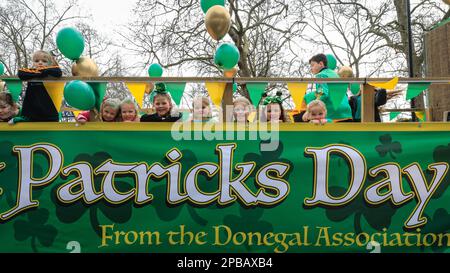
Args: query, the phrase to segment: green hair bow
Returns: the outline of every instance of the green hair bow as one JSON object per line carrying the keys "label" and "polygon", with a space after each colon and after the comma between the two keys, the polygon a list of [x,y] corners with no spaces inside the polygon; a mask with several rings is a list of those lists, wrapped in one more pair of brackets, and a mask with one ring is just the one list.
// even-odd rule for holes
{"label": "green hair bow", "polygon": [[166,85],[163,83],[156,83],[154,91],[159,94],[167,94],[168,92],[166,88]]}
{"label": "green hair bow", "polygon": [[265,98],[264,103],[263,101],[263,105],[265,105],[265,106],[269,104],[274,103],[282,104],[282,100],[281,98],[277,96],[278,97],[269,97]]}

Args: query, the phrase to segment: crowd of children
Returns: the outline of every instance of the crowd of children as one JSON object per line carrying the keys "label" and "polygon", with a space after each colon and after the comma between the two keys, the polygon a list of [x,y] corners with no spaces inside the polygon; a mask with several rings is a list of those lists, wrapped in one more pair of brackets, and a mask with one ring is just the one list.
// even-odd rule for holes
{"label": "crowd of children", "polygon": [[[164,83],[156,83],[154,93],[152,105],[155,113],[139,116],[140,109],[134,100],[127,98],[122,101],[112,98],[104,98],[99,110],[84,111],[75,117],[77,122],[81,124],[94,121],[101,122],[173,122],[184,120],[182,115],[174,105]],[[361,104],[360,92],[349,98],[345,95],[337,108],[333,107],[327,84],[320,83],[315,85],[315,91],[307,93],[304,97],[301,108],[301,112],[293,117],[293,122],[310,122],[316,124],[322,124],[334,122],[360,121]],[[59,118],[59,114],[42,82],[28,81],[21,110],[14,101],[10,93],[4,91],[0,92],[0,122],[6,122],[13,124],[23,121],[34,121],[57,122]],[[62,72],[52,55],[44,51],[38,51],[33,54],[33,67],[19,70],[18,75],[21,80],[41,79],[48,77],[62,77]],[[265,95],[258,110],[259,121],[271,123],[292,122],[283,106],[283,101],[280,96],[269,96]],[[354,77],[351,69],[346,67],[341,69],[338,73],[328,68],[326,55],[319,54],[314,56],[309,60],[311,72],[318,78]],[[192,104],[192,115],[188,120],[192,122],[219,122],[218,117],[213,117],[211,101],[206,97],[195,97]],[[251,113],[255,114],[256,110],[247,98],[241,96],[234,99],[233,106],[233,120],[238,123],[247,123],[254,121],[250,119]],[[377,90],[375,104],[379,106],[386,103],[386,90]],[[379,114],[376,110],[376,120],[380,121]]]}

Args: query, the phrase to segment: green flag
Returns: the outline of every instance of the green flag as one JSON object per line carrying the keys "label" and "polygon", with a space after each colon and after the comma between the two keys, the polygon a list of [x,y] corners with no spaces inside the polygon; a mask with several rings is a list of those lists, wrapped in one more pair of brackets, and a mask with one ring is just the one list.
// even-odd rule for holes
{"label": "green flag", "polygon": [[265,91],[268,85],[267,81],[266,83],[248,83],[246,84],[249,94],[249,95],[254,106],[257,107],[262,95]]}
{"label": "green flag", "polygon": [[350,84],[350,89],[353,95],[357,95],[360,91],[360,84]]}
{"label": "green flag", "polygon": [[338,109],[339,106],[342,102],[347,93],[348,83],[330,83],[328,84],[329,92],[329,96],[332,103],[334,109]]}
{"label": "green flag", "polygon": [[422,83],[412,83],[408,84],[406,99],[407,100],[413,99],[414,98],[421,94],[424,90],[428,89],[431,83],[424,82]]}
{"label": "green flag", "polygon": [[170,93],[172,98],[177,105],[180,106],[181,101],[186,85],[186,83],[165,83],[166,85],[167,91],[171,92]]}
{"label": "green flag", "polygon": [[401,115],[401,112],[390,112],[390,120],[392,120],[396,118],[396,116],[397,118],[400,113]]}
{"label": "green flag", "polygon": [[90,85],[94,92],[95,98],[95,106],[98,111],[100,111],[100,108],[107,90],[107,82],[88,82],[89,86]]}
{"label": "green flag", "polygon": [[3,79],[4,83],[5,82],[8,89],[11,94],[14,101],[17,102],[22,91],[22,81],[17,79]]}

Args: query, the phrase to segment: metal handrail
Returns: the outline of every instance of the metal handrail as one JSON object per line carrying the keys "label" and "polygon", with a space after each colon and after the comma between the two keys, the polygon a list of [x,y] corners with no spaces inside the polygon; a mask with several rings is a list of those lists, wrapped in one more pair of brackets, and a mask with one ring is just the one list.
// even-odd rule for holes
{"label": "metal handrail", "polygon": [[[293,82],[298,83],[357,83],[362,84],[362,96],[361,100],[362,108],[361,114],[363,122],[374,122],[374,88],[370,83],[382,83],[391,81],[393,78],[297,78],[277,77],[270,78],[264,77],[256,78],[240,77],[236,78],[214,77],[160,77],[156,78],[144,77],[63,77],[59,78],[32,79],[27,82],[66,82],[74,80],[80,80],[88,82],[144,82],[142,83],[159,82],[173,83],[180,82],[187,83],[218,82],[227,83],[222,101],[222,105],[223,109],[233,104],[233,98],[232,83],[256,83],[260,82],[269,83],[289,83]],[[446,77],[435,77],[413,78],[399,78],[398,84],[419,83],[443,84],[447,85],[450,84],[450,76]],[[223,110],[223,120],[227,121],[232,120],[232,116]],[[0,80],[11,79],[18,79],[17,77],[5,76],[1,76]]]}
{"label": "metal handrail", "polygon": [[[90,82],[189,82],[193,83],[200,82],[213,82],[236,83],[255,83],[259,82],[278,83],[296,82],[315,83],[357,83],[364,84],[372,82],[386,82],[392,80],[392,78],[309,78],[267,77],[252,78],[248,77],[227,78],[221,77],[160,77],[156,78],[144,77],[72,77],[50,78],[51,77],[43,79],[36,79],[26,80],[29,82],[63,82],[75,80],[78,80]],[[399,78],[399,84],[416,83],[427,82],[437,84],[450,84],[450,76],[448,77],[435,77],[413,78]],[[12,76],[0,76],[0,80],[11,79],[20,79]]]}

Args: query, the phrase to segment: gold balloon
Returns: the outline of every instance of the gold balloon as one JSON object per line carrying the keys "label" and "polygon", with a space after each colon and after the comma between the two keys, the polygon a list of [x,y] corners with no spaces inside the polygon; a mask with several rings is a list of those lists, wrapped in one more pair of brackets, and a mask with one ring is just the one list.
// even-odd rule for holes
{"label": "gold balloon", "polygon": [[98,77],[99,75],[98,67],[93,60],[87,57],[80,57],[72,66],[72,75],[74,76],[87,77]]}
{"label": "gold balloon", "polygon": [[354,77],[353,71],[352,68],[351,68],[347,66],[344,66],[339,69],[338,74],[341,78],[350,78]]}
{"label": "gold balloon", "polygon": [[205,21],[206,29],[213,39],[218,41],[222,39],[228,32],[231,26],[231,18],[229,13],[225,7],[219,5],[215,5],[208,10],[206,14]]}
{"label": "gold balloon", "polygon": [[150,82],[151,83],[147,83],[145,91],[146,94],[150,94],[153,90],[155,86],[154,87],[154,83]]}
{"label": "gold balloon", "polygon": [[443,0],[443,2],[449,5],[450,5],[450,0]]}
{"label": "gold balloon", "polygon": [[237,75],[239,68],[237,67],[235,67],[230,70],[224,71],[224,77],[231,78],[235,77]]}

